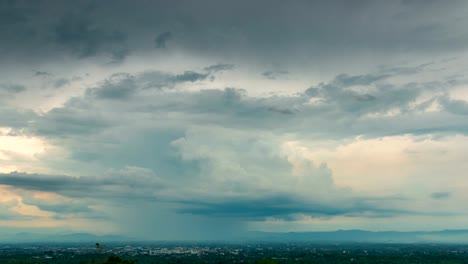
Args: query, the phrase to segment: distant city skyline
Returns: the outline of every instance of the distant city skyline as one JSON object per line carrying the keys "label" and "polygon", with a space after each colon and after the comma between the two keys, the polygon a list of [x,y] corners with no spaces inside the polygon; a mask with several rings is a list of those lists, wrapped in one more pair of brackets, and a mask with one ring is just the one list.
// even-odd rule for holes
{"label": "distant city skyline", "polygon": [[0,233],[72,233],[113,234],[144,239],[227,239],[253,231],[278,232],[330,231],[342,229],[413,231],[468,229],[468,179],[468,80],[466,76],[468,51],[468,2],[403,0],[381,1],[270,1],[186,0],[174,1],[8,0],[0,2],[0,209]]}

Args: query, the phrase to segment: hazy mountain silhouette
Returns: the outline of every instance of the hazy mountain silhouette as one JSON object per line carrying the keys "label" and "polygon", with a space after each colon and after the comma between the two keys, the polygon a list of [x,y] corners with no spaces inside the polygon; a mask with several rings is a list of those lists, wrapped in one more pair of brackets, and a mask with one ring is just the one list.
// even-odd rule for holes
{"label": "hazy mountain silhouette", "polygon": [[428,243],[432,242],[449,243],[468,243],[468,230],[453,230],[431,231],[409,232],[387,231],[376,232],[361,230],[337,230],[339,231],[317,232],[292,232],[284,233],[262,232],[253,232],[249,234],[249,239],[253,240],[270,241],[280,242],[280,241],[303,242],[354,242],[377,243],[386,243],[390,242],[401,243]]}
{"label": "hazy mountain silhouette", "polygon": [[[236,241],[251,241],[274,242],[322,242],[326,243],[331,242],[351,242],[374,243],[468,243],[468,230],[451,230],[410,232],[386,231],[379,232],[360,230],[339,230],[337,231],[313,232],[249,232],[234,239]],[[114,242],[137,241],[138,239],[115,235],[97,235],[86,233],[54,234],[47,234],[27,233],[23,232],[9,235],[3,235],[0,239],[0,243],[17,243],[40,242],[84,242],[88,243],[103,242]],[[146,240],[157,241],[157,238],[153,239],[144,239]]]}

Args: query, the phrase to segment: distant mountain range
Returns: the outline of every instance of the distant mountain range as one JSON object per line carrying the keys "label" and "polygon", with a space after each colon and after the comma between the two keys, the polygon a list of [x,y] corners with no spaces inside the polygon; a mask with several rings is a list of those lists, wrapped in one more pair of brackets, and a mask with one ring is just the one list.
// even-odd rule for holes
{"label": "distant mountain range", "polygon": [[377,232],[361,230],[337,230],[339,231],[319,232],[295,232],[281,233],[259,232],[254,232],[250,233],[248,238],[252,240],[278,242],[284,241],[297,242],[351,242],[374,243],[468,243],[468,230],[452,230],[432,231],[410,232],[386,231]]}
{"label": "distant mountain range", "polygon": [[[290,232],[284,233],[276,232],[247,232],[233,240],[236,241],[281,242],[305,242],[328,243],[348,242],[367,243],[468,243],[468,230],[454,230],[432,231],[410,232],[387,231],[377,232],[361,230],[339,230],[337,231],[313,232]],[[114,242],[123,242],[138,241],[138,240],[122,236],[114,235],[96,235],[87,233],[53,234],[19,233],[10,235],[2,234],[0,237],[0,243],[31,243],[35,242],[54,243],[63,243],[67,242],[72,243],[91,243]]]}

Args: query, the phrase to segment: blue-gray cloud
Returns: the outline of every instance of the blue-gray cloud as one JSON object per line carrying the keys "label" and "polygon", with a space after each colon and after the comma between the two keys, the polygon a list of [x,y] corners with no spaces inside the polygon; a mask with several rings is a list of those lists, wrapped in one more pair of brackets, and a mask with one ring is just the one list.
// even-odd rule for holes
{"label": "blue-gray cloud", "polygon": [[34,111],[30,110],[21,109],[17,109],[0,104],[0,122],[3,126],[10,127],[16,130],[21,130],[27,127],[30,122],[37,119],[37,115]]}
{"label": "blue-gray cloud", "polygon": [[[112,11],[108,7],[108,3],[85,0],[79,1],[66,0],[66,4],[58,4],[53,1],[37,2],[27,5],[20,1],[8,1],[0,7],[2,46],[11,50],[11,54],[39,58],[63,54],[53,46],[57,44],[80,58],[92,57],[97,54],[109,55],[114,60],[122,60],[132,51],[147,51],[155,47],[164,48],[177,32],[177,46],[196,54],[211,55],[235,58],[240,56],[245,60],[271,63],[310,62],[316,64],[327,63],[328,58],[341,58],[343,54],[359,57],[377,53],[381,56],[391,56],[396,53],[407,54],[439,54],[454,50],[462,50],[467,47],[467,36],[459,33],[466,27],[467,21],[463,13],[467,3],[455,0],[449,4],[435,3],[424,5],[420,3],[408,5],[400,1],[393,2],[379,1],[350,4],[343,0],[286,3],[279,1],[259,1],[249,4],[249,11],[245,9],[246,1],[225,3],[209,0],[202,1],[195,7],[182,2],[160,3],[138,1],[132,4],[122,0],[112,1]],[[334,14],[335,19],[330,19],[330,14]],[[283,32],[280,39],[277,32]]]}
{"label": "blue-gray cloud", "polygon": [[287,71],[266,71],[262,73],[262,77],[263,76],[268,79],[273,80],[285,78],[290,73]]}
{"label": "blue-gray cloud", "polygon": [[69,49],[79,57],[84,58],[96,55],[100,53],[106,53],[110,55],[113,60],[119,61],[124,59],[129,54],[129,50],[126,46],[126,41],[127,37],[125,33],[118,31],[109,32],[101,30],[92,24],[92,22],[87,18],[80,15],[72,14],[68,14],[59,21],[54,31],[56,42],[64,47]]}
{"label": "blue-gray cloud", "polygon": [[[0,174],[0,184],[31,191],[39,191],[56,193],[67,197],[87,199],[106,198],[113,198],[126,199],[131,197],[134,199],[156,197],[157,191],[164,186],[164,182],[156,175],[153,172],[143,168],[132,167],[128,167],[119,171],[111,171],[104,175],[99,177],[95,176],[93,177],[89,176],[75,177],[60,175],[32,174],[18,172],[4,173]],[[52,204],[42,204],[43,207],[54,208]],[[33,203],[40,206],[40,202],[36,201]],[[85,210],[82,204],[81,210]],[[78,210],[77,208],[72,210]]]}
{"label": "blue-gray cloud", "polygon": [[35,71],[34,74],[34,76],[43,77],[48,77],[52,76],[52,74],[46,71]]}
{"label": "blue-gray cloud", "polygon": [[[0,126],[4,137],[33,137],[44,142],[47,147],[35,154],[27,168],[40,164],[40,170],[89,175],[78,177],[15,172],[0,174],[0,183],[22,193],[25,203],[53,213],[56,219],[63,217],[102,217],[91,208],[101,202],[123,210],[133,206],[149,220],[159,219],[158,209],[163,206],[169,214],[182,213],[189,219],[232,219],[235,223],[272,217],[291,221],[300,214],[324,218],[337,216],[386,217],[425,213],[407,209],[406,204],[389,197],[363,197],[351,190],[335,185],[332,172],[325,163],[314,163],[298,150],[288,150],[293,142],[346,142],[360,138],[379,138],[391,135],[425,135],[438,136],[468,134],[468,103],[455,95],[454,90],[466,85],[461,57],[457,62],[456,53],[468,48],[468,35],[461,34],[468,24],[465,1],[447,3],[410,1],[367,1],[356,3],[342,0],[332,1],[227,1],[203,0],[195,5],[184,2],[112,1],[112,9],[107,1],[36,1],[32,4],[13,0],[0,4],[0,49],[9,51],[0,54],[0,61],[5,67],[0,88]],[[75,201],[68,207],[61,203],[37,199],[24,194],[33,191],[53,192]],[[0,150],[3,165],[11,161],[27,164],[26,158],[11,150]],[[420,199],[447,199],[451,193],[440,192],[426,195]],[[440,60],[455,55],[455,59],[450,62]],[[61,154],[52,153],[57,146]],[[136,221],[127,215],[126,221]],[[145,227],[154,225],[148,220]]]}
{"label": "blue-gray cloud", "polygon": [[449,192],[433,192],[435,193],[431,193],[430,197],[433,199],[438,199],[436,200],[443,199],[447,199],[451,197],[451,193]]}
{"label": "blue-gray cloud", "polygon": [[[308,135],[318,135],[326,137],[354,137],[360,135],[369,137],[411,133],[416,134],[439,133],[466,133],[467,129],[463,107],[464,101],[450,100],[437,94],[445,93],[450,86],[450,82],[414,82],[393,84],[392,79],[401,76],[399,70],[390,74],[385,70],[363,75],[352,75],[340,74],[328,82],[321,83],[294,95],[272,96],[259,98],[250,96],[245,90],[233,88],[217,89],[204,89],[191,92],[175,89],[179,84],[204,81],[215,75],[209,65],[206,71],[200,72],[188,70],[177,74],[154,71],[147,71],[135,74],[123,73],[114,74],[95,86],[87,89],[83,96],[72,98],[62,106],[55,108],[40,116],[32,114],[21,118],[15,121],[25,124],[22,128],[32,133],[49,137],[68,138],[73,141],[72,135],[97,135],[109,129],[134,123],[136,129],[148,120],[158,120],[179,133],[194,124],[216,125],[240,129],[274,130],[280,133],[307,131]],[[439,112],[424,112],[435,101],[439,101],[445,111]],[[171,124],[167,118],[168,113],[178,114],[180,122]],[[421,102],[417,102],[422,95],[428,98]],[[357,91],[355,87],[365,87]],[[164,129],[159,124],[157,130]],[[338,122],[329,122],[330,118]],[[419,72],[422,67],[416,66]],[[397,114],[387,114],[392,111]]]}
{"label": "blue-gray cloud", "polygon": [[155,38],[155,42],[156,48],[166,48],[167,46],[167,42],[172,39],[172,33],[168,31],[161,33]]}
{"label": "blue-gray cloud", "polygon": [[53,87],[56,88],[61,88],[69,84],[70,84],[70,80],[65,78],[58,78],[60,79],[56,79],[53,83]]}
{"label": "blue-gray cloud", "polygon": [[[230,198],[221,194],[210,194],[211,198],[201,197],[196,193],[187,192],[186,187],[175,184],[163,184],[160,178],[150,174],[140,175],[149,172],[138,168],[130,168],[106,177],[74,177],[59,175],[29,174],[16,172],[0,175],[0,184],[14,188],[32,191],[51,192],[79,200],[65,203],[54,200],[41,200],[28,195],[24,196],[23,203],[36,206],[41,210],[55,213],[59,215],[92,218],[99,218],[106,217],[104,213],[100,213],[89,207],[95,204],[110,204],[117,203],[134,204],[143,201],[148,201],[170,203],[177,205],[177,212],[181,214],[201,215],[205,217],[215,217],[245,220],[262,220],[272,217],[288,220],[295,220],[295,215],[299,214],[323,218],[338,216],[390,217],[405,214],[421,214],[423,213],[386,207],[384,203],[387,199],[391,200],[396,198],[363,198],[358,196],[347,196],[345,200],[341,198],[329,201],[307,200],[293,193],[286,193],[282,194],[273,192],[260,198],[247,194],[242,197]],[[330,196],[337,195],[330,192]]]}
{"label": "blue-gray cloud", "polygon": [[199,80],[203,80],[207,78],[209,74],[205,73],[201,73],[190,71],[185,71],[184,73],[177,75],[174,77],[174,81],[179,82],[194,82]]}
{"label": "blue-gray cloud", "polygon": [[93,114],[88,111],[84,111],[83,106],[76,107],[72,106],[64,108],[56,108],[51,110],[44,116],[38,119],[38,123],[35,123],[32,129],[34,134],[44,135],[54,137],[71,137],[74,135],[85,134],[92,134],[96,133],[104,128],[111,126],[111,121],[100,115],[95,113]]}
{"label": "blue-gray cloud", "polygon": [[382,204],[377,205],[370,203],[364,199],[356,198],[344,203],[327,203],[312,201],[305,201],[293,196],[287,196],[277,195],[279,196],[265,197],[254,199],[244,199],[240,198],[233,200],[221,202],[186,201],[186,207],[179,210],[180,213],[186,213],[204,215],[216,217],[237,218],[255,220],[264,220],[265,218],[272,217],[285,220],[294,220],[298,218],[294,216],[300,214],[320,218],[327,218],[335,216],[364,217],[392,217],[400,215],[419,214],[423,214],[420,212],[389,208],[385,208],[385,200],[379,199]]}
{"label": "blue-gray cloud", "polygon": [[9,94],[15,94],[23,92],[27,90],[27,89],[24,85],[16,84],[0,84],[0,92],[3,91]]}
{"label": "blue-gray cloud", "polygon": [[229,64],[219,63],[220,64],[211,65],[204,68],[204,70],[210,73],[214,73],[219,72],[226,71],[234,69],[234,65],[233,64]]}
{"label": "blue-gray cloud", "polygon": [[441,96],[438,100],[444,108],[447,111],[454,114],[459,115],[468,115],[468,102],[463,100],[451,99],[445,96]]}

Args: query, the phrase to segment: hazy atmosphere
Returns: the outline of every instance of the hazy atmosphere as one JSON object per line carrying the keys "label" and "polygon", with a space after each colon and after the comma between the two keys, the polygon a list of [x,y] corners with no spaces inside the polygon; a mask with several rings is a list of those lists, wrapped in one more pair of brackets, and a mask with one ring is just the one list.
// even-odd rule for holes
{"label": "hazy atmosphere", "polygon": [[71,233],[113,234],[142,239],[230,239],[251,231],[281,232],[326,231],[357,229],[373,231],[428,231],[450,229],[468,229],[468,159],[468,33],[468,2],[403,0],[387,1],[282,1],[278,0],[124,1],[0,0],[0,233]]}

